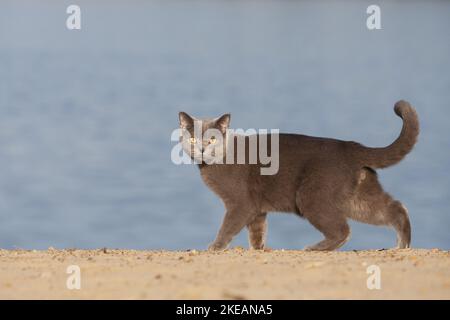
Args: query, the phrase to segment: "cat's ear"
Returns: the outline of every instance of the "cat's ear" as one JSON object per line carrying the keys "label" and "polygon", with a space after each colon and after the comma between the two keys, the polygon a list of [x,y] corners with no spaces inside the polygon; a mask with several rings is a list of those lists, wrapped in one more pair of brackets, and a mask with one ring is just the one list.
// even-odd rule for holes
{"label": "cat's ear", "polygon": [[228,128],[230,124],[231,116],[230,114],[225,114],[215,120],[215,123],[216,127],[224,133]]}
{"label": "cat's ear", "polygon": [[186,113],[184,112],[179,112],[179,117],[180,127],[184,129],[188,128],[193,126],[193,122],[194,122],[193,118]]}

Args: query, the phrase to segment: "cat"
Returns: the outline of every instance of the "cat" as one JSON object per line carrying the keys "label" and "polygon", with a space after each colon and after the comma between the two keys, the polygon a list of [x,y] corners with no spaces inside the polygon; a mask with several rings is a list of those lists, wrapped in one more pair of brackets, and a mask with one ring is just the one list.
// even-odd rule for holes
{"label": "cat", "polygon": [[[179,113],[180,128],[186,134],[180,135],[180,142],[191,157],[197,159],[201,176],[206,185],[222,199],[226,209],[222,224],[215,239],[209,246],[208,250],[221,250],[226,249],[234,236],[247,226],[250,249],[264,249],[267,230],[267,213],[275,211],[293,213],[305,218],[324,235],[324,239],[316,244],[305,247],[305,250],[318,250],[325,251],[338,249],[348,241],[350,234],[347,218],[374,225],[381,225],[393,227],[397,234],[397,248],[409,248],[411,241],[411,227],[406,207],[383,190],[375,170],[385,168],[397,164],[413,149],[419,134],[419,121],[415,109],[407,102],[402,100],[395,104],[394,111],[404,121],[400,136],[389,146],[380,148],[371,148],[355,142],[293,134],[279,134],[279,171],[273,175],[262,175],[259,171],[261,162],[240,164],[205,162],[203,158],[207,159],[211,157],[208,150],[211,144],[217,143],[217,136],[212,137],[204,135],[209,129],[220,135],[219,158],[226,156],[228,142],[235,146],[238,138],[243,136],[228,134],[231,116],[227,114],[214,119],[199,120],[183,112]],[[249,142],[250,136],[244,136],[245,141]],[[248,157],[248,144],[246,144],[246,156]],[[261,135],[256,136],[260,141]]]}

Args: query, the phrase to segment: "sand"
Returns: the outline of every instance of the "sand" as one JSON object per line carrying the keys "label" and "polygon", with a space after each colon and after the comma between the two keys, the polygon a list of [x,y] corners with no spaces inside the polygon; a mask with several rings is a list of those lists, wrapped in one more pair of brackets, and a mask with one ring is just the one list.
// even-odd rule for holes
{"label": "sand", "polygon": [[[423,249],[334,252],[310,252],[291,250],[270,250],[258,251],[236,248],[220,252],[196,251],[146,251],[101,249],[97,250],[80,250],[74,249],[58,250],[51,248],[45,251],[25,250],[0,250],[0,299],[7,299],[450,299],[450,252],[436,249],[427,250]],[[80,289],[67,289],[67,278],[71,277],[69,284],[76,285],[76,273],[68,274],[67,270],[70,265],[80,266]],[[367,269],[380,271],[380,289],[368,290],[367,281],[372,287],[377,285],[374,273],[367,274]]]}

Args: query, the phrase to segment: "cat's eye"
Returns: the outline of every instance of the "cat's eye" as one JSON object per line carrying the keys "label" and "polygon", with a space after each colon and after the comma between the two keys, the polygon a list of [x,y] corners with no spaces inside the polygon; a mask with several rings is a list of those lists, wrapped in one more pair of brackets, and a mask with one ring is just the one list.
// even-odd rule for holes
{"label": "cat's eye", "polygon": [[189,139],[189,140],[191,144],[195,144],[196,142],[196,138],[192,137]]}
{"label": "cat's eye", "polygon": [[217,140],[215,137],[211,137],[209,140],[210,144],[215,144]]}

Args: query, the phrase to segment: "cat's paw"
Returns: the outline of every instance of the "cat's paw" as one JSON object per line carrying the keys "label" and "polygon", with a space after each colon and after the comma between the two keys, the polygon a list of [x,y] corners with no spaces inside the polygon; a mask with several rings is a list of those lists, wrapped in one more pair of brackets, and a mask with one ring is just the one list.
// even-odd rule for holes
{"label": "cat's paw", "polygon": [[332,249],[325,248],[321,246],[315,245],[309,245],[311,246],[306,246],[302,249],[305,251],[332,251]]}
{"label": "cat's paw", "polygon": [[208,251],[220,251],[225,250],[227,246],[219,243],[213,243],[208,246]]}
{"label": "cat's paw", "polygon": [[263,244],[261,245],[252,245],[248,248],[251,250],[262,250],[269,249],[270,251],[270,248],[268,248]]}

